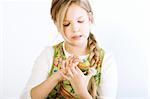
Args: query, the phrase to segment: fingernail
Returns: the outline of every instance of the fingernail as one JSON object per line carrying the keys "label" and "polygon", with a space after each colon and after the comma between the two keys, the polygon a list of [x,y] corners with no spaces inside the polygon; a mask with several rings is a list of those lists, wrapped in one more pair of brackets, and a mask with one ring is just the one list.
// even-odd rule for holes
{"label": "fingernail", "polygon": [[94,68],[90,68],[91,71],[93,75],[96,75],[97,70]]}
{"label": "fingernail", "polygon": [[77,62],[79,61],[75,62],[76,66],[79,62]]}

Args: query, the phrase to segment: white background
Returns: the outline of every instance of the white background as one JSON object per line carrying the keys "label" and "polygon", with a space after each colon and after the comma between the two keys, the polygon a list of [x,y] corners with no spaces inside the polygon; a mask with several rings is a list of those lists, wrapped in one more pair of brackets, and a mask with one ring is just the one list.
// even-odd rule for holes
{"label": "white background", "polygon": [[[150,58],[150,48],[149,44],[150,25],[150,0],[90,0],[94,11],[95,23],[93,26],[93,30],[96,37],[98,41],[107,52],[113,52],[115,58],[118,65],[118,92],[117,99],[146,99],[150,98],[150,79],[148,80],[150,73],[148,75],[148,68],[150,70],[150,64],[148,63]],[[59,41],[60,37],[53,23],[49,14],[50,4],[49,0],[4,0],[0,2],[0,99],[18,99],[31,73],[33,63],[36,58],[40,53],[47,45],[51,45]],[[149,94],[147,93],[149,88]]]}

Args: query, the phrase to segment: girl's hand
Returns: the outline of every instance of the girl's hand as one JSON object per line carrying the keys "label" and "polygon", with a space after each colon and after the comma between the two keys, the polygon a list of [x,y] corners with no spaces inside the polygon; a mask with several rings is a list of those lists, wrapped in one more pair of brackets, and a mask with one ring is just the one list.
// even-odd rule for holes
{"label": "girl's hand", "polygon": [[75,56],[71,56],[73,57],[69,57],[66,61],[65,66],[66,70],[66,74],[62,73],[61,73],[64,78],[70,81],[71,84],[75,91],[75,92],[79,97],[85,95],[86,92],[88,92],[87,88],[88,86],[89,81],[93,74],[91,70],[90,69],[87,75],[84,75],[82,71],[79,69],[77,65],[80,60]]}
{"label": "girl's hand", "polygon": [[54,76],[57,80],[57,82],[59,82],[63,80],[64,79],[65,79],[62,75],[62,74],[66,74],[67,71],[65,67],[65,61],[63,61],[62,64],[61,69],[57,72],[53,74]]}

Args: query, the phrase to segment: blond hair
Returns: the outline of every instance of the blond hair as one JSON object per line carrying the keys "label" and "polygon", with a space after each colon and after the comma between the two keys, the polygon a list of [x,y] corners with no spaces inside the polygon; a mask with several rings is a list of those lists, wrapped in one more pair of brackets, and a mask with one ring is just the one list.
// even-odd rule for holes
{"label": "blond hair", "polygon": [[51,11],[51,16],[53,20],[56,25],[58,30],[60,31],[58,32],[64,33],[63,24],[63,23],[65,16],[66,13],[68,8],[71,4],[72,3],[78,4],[79,5],[88,12],[89,15],[90,13],[90,18],[93,23],[93,15],[92,17],[93,13],[91,7],[88,1],[86,0],[52,0],[51,10],[50,13]]}
{"label": "blond hair", "polygon": [[[93,23],[94,19],[93,21],[93,13],[90,5],[88,0],[52,0],[51,10],[50,13],[51,11],[51,16],[53,20],[56,25],[59,32],[64,33],[63,24],[63,23],[65,16],[66,13],[68,8],[71,4],[72,3],[74,3],[78,5],[87,11],[88,14],[90,19]],[[88,44],[90,51],[89,60],[92,67],[96,67],[97,68],[99,66],[100,62],[100,52],[99,54],[97,43],[95,38],[93,34],[90,33],[89,37],[88,38]],[[88,90],[90,94],[91,94],[94,99],[99,95],[97,91],[97,87],[95,82],[94,77],[92,77],[89,83]]]}

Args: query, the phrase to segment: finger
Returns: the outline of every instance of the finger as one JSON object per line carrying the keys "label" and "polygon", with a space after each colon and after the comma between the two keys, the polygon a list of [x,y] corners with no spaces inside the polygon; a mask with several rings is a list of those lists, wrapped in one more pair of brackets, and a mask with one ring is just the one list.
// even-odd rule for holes
{"label": "finger", "polygon": [[90,70],[92,73],[92,75],[96,75],[97,71],[96,68],[90,68]]}
{"label": "finger", "polygon": [[68,59],[68,67],[72,67],[73,66],[74,56],[70,56]]}
{"label": "finger", "polygon": [[71,56],[70,60],[69,61],[70,67],[72,67],[74,62],[75,56]]}
{"label": "finger", "polygon": [[76,70],[75,71],[75,66],[76,66],[73,62],[73,66],[70,68],[72,73],[74,74],[72,75],[77,75],[78,74]]}
{"label": "finger", "polygon": [[72,64],[73,62],[74,56],[71,56],[69,60],[69,64]]}
{"label": "finger", "polygon": [[72,78],[73,76],[73,74],[70,68],[67,69],[67,74],[71,76]]}
{"label": "finger", "polygon": [[78,56],[77,55],[73,55],[74,58],[78,58]]}
{"label": "finger", "polygon": [[81,60],[75,55],[72,57],[72,61],[71,62],[77,65]]}
{"label": "finger", "polygon": [[96,75],[96,71],[97,72],[95,68],[90,68],[88,72],[87,76],[90,78],[95,75]]}
{"label": "finger", "polygon": [[75,71],[76,69],[77,73],[83,74],[84,75],[82,71],[77,67],[79,66],[75,66]]}
{"label": "finger", "polygon": [[65,69],[65,61],[62,61],[61,69]]}
{"label": "finger", "polygon": [[86,76],[87,81],[89,81],[93,75],[92,71],[90,70],[89,70],[87,75]]}
{"label": "finger", "polygon": [[61,72],[59,73],[63,76],[62,77],[68,80],[72,79],[71,78],[71,77],[65,75],[65,74]]}
{"label": "finger", "polygon": [[87,75],[85,75],[89,78],[90,78],[94,75],[93,74],[91,70],[89,70]]}
{"label": "finger", "polygon": [[73,63],[77,64],[82,61],[78,58],[74,58]]}
{"label": "finger", "polygon": [[70,55],[66,60],[66,67],[69,67],[69,61],[71,57]]}

